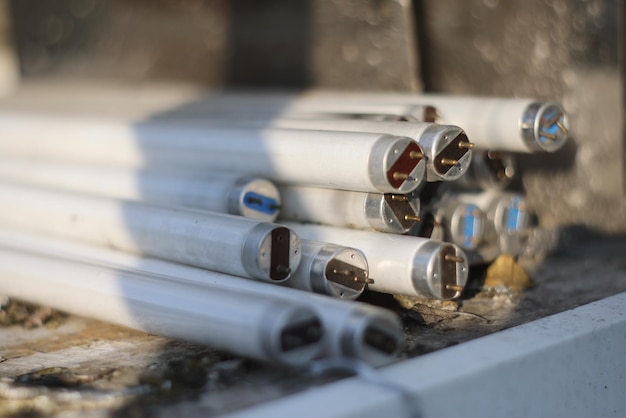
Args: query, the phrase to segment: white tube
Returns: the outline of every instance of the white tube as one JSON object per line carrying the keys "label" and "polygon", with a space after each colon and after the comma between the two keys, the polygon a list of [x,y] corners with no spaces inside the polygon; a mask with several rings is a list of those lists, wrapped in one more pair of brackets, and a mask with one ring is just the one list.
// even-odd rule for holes
{"label": "white tube", "polygon": [[[424,105],[425,106],[366,103],[344,103],[340,101],[317,103],[301,103],[296,102],[276,114],[266,116],[278,118],[315,119],[334,119],[338,118],[347,119],[357,119],[387,121],[432,122],[439,122],[439,116],[436,109],[432,106]],[[256,115],[246,114],[247,119]]]}
{"label": "white tube", "polygon": [[[168,120],[194,119],[212,117],[234,120],[252,117],[271,118],[289,116],[295,113],[331,113],[335,111],[351,113],[397,114],[402,111],[410,118],[423,119],[424,106],[436,107],[444,123],[461,126],[479,149],[517,152],[556,151],[567,141],[569,120],[561,105],[532,99],[439,95],[432,94],[420,95],[397,93],[359,93],[330,91],[310,91],[303,94],[294,92],[214,92],[202,94],[163,89],[163,91],[150,92],[148,100],[139,100],[122,90],[113,95],[108,91],[100,91],[90,94],[80,94],[72,98],[70,114],[82,113],[82,108],[90,108],[92,114],[114,114],[116,118],[135,119],[151,116],[157,119]],[[60,90],[48,95],[44,112],[59,112],[58,102],[67,102],[68,91]],[[18,97],[13,108],[43,108],[37,103],[43,94],[34,94],[20,102]],[[102,107],[101,96],[110,97]],[[90,97],[99,97],[96,105]],[[135,116],[129,118],[129,113]]]}
{"label": "white tube", "polygon": [[[546,103],[533,99],[482,97],[472,96],[387,94],[320,92],[304,96],[298,99],[315,109],[322,107],[324,103],[332,102],[353,103],[359,106],[369,103],[380,105],[427,105],[434,106],[441,116],[444,123],[457,125],[462,127],[478,148],[488,150],[520,152],[555,151],[564,145],[567,139],[569,127],[568,117],[560,104],[550,102]],[[306,109],[306,104],[300,104],[300,110]]]}
{"label": "white tube", "polygon": [[276,118],[269,122],[270,126],[277,128],[298,129],[307,129],[360,132],[373,132],[405,136],[413,139],[421,146],[421,151],[426,157],[423,161],[426,166],[426,177],[428,181],[450,181],[461,177],[467,169],[471,160],[471,144],[462,129],[456,126],[421,122],[384,122],[365,120],[343,119],[331,119],[323,120]]}
{"label": "white tube", "polygon": [[246,174],[259,175],[277,182],[352,190],[397,193],[408,193],[416,188],[424,174],[424,165],[410,154],[420,147],[412,139],[381,134],[346,132],[274,129],[237,129],[221,128],[190,121],[148,122],[136,124],[108,119],[43,115],[32,113],[2,111],[0,115],[0,151],[3,155],[95,164],[112,164],[130,167],[159,168],[163,166],[231,171]]}
{"label": "white tube", "polygon": [[284,117],[297,112],[350,112],[351,108],[357,113],[365,113],[376,112],[386,114],[385,109],[402,112],[408,117],[422,120],[424,105],[436,108],[444,123],[461,126],[479,149],[488,150],[522,152],[547,151],[552,152],[563,146],[567,139],[569,127],[569,120],[562,106],[557,103],[540,101],[533,99],[504,98],[469,96],[435,95],[417,95],[397,93],[361,93],[318,91],[312,91],[300,95],[292,93],[222,94],[218,96],[206,98],[199,106],[209,112],[219,112],[219,109],[228,109],[230,113],[251,114],[257,109],[262,108],[265,114],[277,117]]}
{"label": "white tube", "polygon": [[[366,120],[382,122],[426,122],[439,123],[440,119],[436,109],[432,106],[378,105],[371,103],[361,105],[352,103],[345,104],[340,102],[328,102],[320,105],[318,109],[312,108],[306,109],[302,112],[298,111],[297,106],[291,106],[287,109],[282,111],[279,115],[265,115],[265,119],[271,118],[276,119],[280,118],[299,119],[313,119],[324,120],[343,119]],[[254,114],[250,115],[244,115],[245,119],[264,117]]]}
{"label": "white tube", "polygon": [[301,290],[323,294],[343,299],[355,299],[362,294],[368,281],[369,271],[367,261],[363,253],[357,249],[321,242],[306,240],[301,240],[302,254],[300,265],[288,280],[281,283],[286,286]]}
{"label": "white tube", "polygon": [[153,205],[136,202],[46,190],[4,183],[0,183],[0,223],[11,227],[42,232],[108,246],[131,252],[172,260],[230,274],[262,280],[279,281],[287,279],[300,262],[300,242],[295,233],[282,226],[237,216],[182,208]]}
{"label": "white tube", "polygon": [[200,284],[208,289],[228,289],[254,296],[276,298],[289,304],[296,303],[313,309],[322,321],[324,338],[323,354],[328,356],[357,358],[376,366],[390,363],[398,353],[402,338],[402,327],[398,317],[388,310],[357,302],[349,302],[279,286],[275,286],[152,258],[145,258],[130,254],[68,241],[13,232],[6,230],[0,230],[0,245],[66,258],[77,259],[97,264],[105,264],[126,270],[142,272],[146,274],[174,277],[181,283],[189,283]]}
{"label": "white tube", "polygon": [[291,186],[279,186],[280,193],[283,202],[280,219],[293,221],[317,223],[334,226],[402,234],[408,232],[419,218],[419,199],[413,199],[409,201],[404,195],[355,192],[339,190]]}
{"label": "white tube", "polygon": [[316,356],[321,348],[322,329],[320,320],[310,308],[267,296],[254,296],[228,289],[208,288],[191,283],[180,283],[171,277],[41,255],[0,246],[0,292],[9,296],[41,304],[77,314],[115,323],[142,331],[204,344],[261,360],[296,365],[304,364]]}
{"label": "white tube", "polygon": [[205,171],[193,173],[140,170],[123,168],[99,167],[46,162],[0,158],[0,178],[25,184],[62,190],[80,192],[109,197],[196,208],[221,213],[228,213],[266,221],[274,221],[278,214],[280,203],[279,191],[273,184],[265,179],[233,173]]}
{"label": "white tube", "polygon": [[[551,102],[543,102],[533,99],[505,98],[470,96],[437,95],[433,94],[419,95],[396,93],[374,93],[323,91],[311,91],[303,94],[293,93],[239,93],[233,94],[223,93],[219,96],[209,97],[199,105],[209,112],[221,108],[229,109],[232,114],[236,108],[240,114],[253,113],[254,109],[263,108],[265,113],[277,117],[287,116],[291,113],[298,112],[330,112],[338,108],[347,111],[353,106],[360,113],[369,106],[382,110],[386,107],[398,111],[404,107],[408,117],[414,116],[418,119],[423,113],[423,106],[431,106],[436,108],[444,123],[461,126],[478,149],[501,151],[524,152],[546,151],[553,152],[563,146],[567,139],[569,127],[568,117],[560,104]],[[417,110],[417,116],[411,112],[412,106]]]}
{"label": "white tube", "polygon": [[460,296],[468,276],[467,260],[462,250],[453,244],[440,242],[423,238],[377,232],[364,231],[307,224],[290,223],[284,223],[296,231],[305,239],[323,241],[356,248],[364,253],[368,261],[370,276],[373,282],[368,285],[369,289],[379,292],[444,299],[454,298]]}

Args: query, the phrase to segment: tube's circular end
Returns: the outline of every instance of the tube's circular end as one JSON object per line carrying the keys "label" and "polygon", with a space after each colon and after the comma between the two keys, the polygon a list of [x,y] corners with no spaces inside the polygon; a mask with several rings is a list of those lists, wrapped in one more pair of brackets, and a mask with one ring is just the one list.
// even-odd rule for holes
{"label": "tube's circular end", "polygon": [[429,181],[450,181],[458,179],[466,173],[471,163],[473,143],[471,143],[466,134],[461,128],[453,125],[438,125],[434,124],[425,131],[423,137],[429,137],[426,141],[431,144],[431,160],[427,168],[427,177]]}
{"label": "tube's circular end", "polygon": [[261,178],[253,177],[242,177],[237,182],[229,200],[229,213],[263,221],[272,222],[276,219],[279,213],[281,205],[281,201],[279,192],[276,186],[269,181]]}
{"label": "tube's circular end", "polygon": [[389,193],[407,194],[417,189],[426,179],[426,156],[421,146],[415,141],[406,137],[383,135],[375,144],[372,149],[368,165],[368,171],[371,182],[380,192]]}
{"label": "tube's circular end", "polygon": [[398,317],[391,312],[383,309],[365,305],[355,305],[342,330],[341,339],[341,351],[344,356],[361,360],[374,367],[382,366],[391,363],[398,355],[402,342],[402,326]]}
{"label": "tube's circular end", "polygon": [[494,227],[495,231],[497,235],[516,233],[521,231],[529,227],[532,217],[524,196],[516,194],[503,194],[494,199],[491,209]]}
{"label": "tube's circular end", "polygon": [[465,250],[476,250],[484,240],[485,215],[476,205],[460,203],[454,209],[449,221],[449,229],[452,242],[458,245]]}
{"label": "tube's circular end", "polygon": [[252,278],[280,283],[288,279],[299,266],[301,259],[301,242],[296,233],[287,227],[269,223],[259,223],[249,233],[242,249],[243,266]]}
{"label": "tube's circular end", "polygon": [[329,256],[325,256],[326,261],[324,271],[324,293],[338,298],[347,299],[355,299],[364,291],[369,280],[369,269],[367,261],[364,254],[359,250],[353,248],[337,246],[334,245],[326,250],[322,250],[319,255],[322,256],[328,251]]}
{"label": "tube's circular end", "polygon": [[268,327],[259,331],[266,358],[271,361],[294,366],[303,365],[319,355],[322,348],[323,334],[323,326],[321,320],[311,309],[289,303],[285,304],[276,304],[264,315],[266,319],[263,323]]}
{"label": "tube's circular end", "polygon": [[372,229],[382,232],[400,234],[404,234],[410,231],[420,220],[420,206],[419,198],[415,198],[411,196],[396,194],[387,194],[369,193],[366,198],[365,203],[365,214],[369,224]]}
{"label": "tube's circular end", "polygon": [[561,105],[553,102],[543,103],[539,103],[535,102],[530,104],[523,113],[520,126],[522,138],[524,142],[530,151],[542,151],[553,152],[561,148],[567,140],[570,128],[569,119],[565,111]]}
{"label": "tube's circular end", "polygon": [[467,281],[469,272],[467,256],[459,247],[453,244],[432,241],[418,248],[415,258],[420,259],[421,263],[416,263],[413,269],[413,280],[415,288],[422,294],[426,296],[438,299],[452,299],[460,296]]}

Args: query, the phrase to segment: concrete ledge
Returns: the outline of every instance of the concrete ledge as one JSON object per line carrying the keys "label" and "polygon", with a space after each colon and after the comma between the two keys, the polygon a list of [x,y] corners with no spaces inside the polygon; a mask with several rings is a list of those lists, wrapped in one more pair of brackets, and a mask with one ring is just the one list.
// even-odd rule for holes
{"label": "concrete ledge", "polygon": [[356,377],[308,390],[286,398],[228,415],[236,418],[253,417],[405,417],[412,416],[445,418],[450,417],[599,417],[622,416],[626,415],[626,292],[612,297],[465,343],[380,369],[380,377],[385,381],[402,387],[408,398],[396,390]]}

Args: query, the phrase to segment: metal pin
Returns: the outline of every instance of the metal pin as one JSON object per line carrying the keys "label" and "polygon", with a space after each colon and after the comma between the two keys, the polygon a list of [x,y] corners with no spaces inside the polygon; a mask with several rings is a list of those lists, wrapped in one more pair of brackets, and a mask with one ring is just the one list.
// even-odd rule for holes
{"label": "metal pin", "polygon": [[564,126],[560,120],[558,120],[555,122],[559,128],[564,134],[568,134],[568,129]]}
{"label": "metal pin", "polygon": [[416,151],[412,151],[409,153],[409,157],[412,159],[419,159],[424,157],[424,154],[420,152]]}
{"label": "metal pin", "polygon": [[283,274],[289,274],[291,271],[292,270],[288,267],[283,265],[278,265],[276,268],[276,272]]}
{"label": "metal pin", "polygon": [[[334,274],[346,276],[350,277],[351,276],[356,276],[356,274],[354,271],[350,270],[343,270],[333,269],[332,272]],[[357,278],[358,277],[355,277],[355,282]]]}
{"label": "metal pin", "polygon": [[458,143],[458,147],[460,148],[471,149],[475,147],[475,144],[470,142],[462,141]]}
{"label": "metal pin", "polygon": [[557,113],[556,115],[546,122],[543,126],[551,126],[559,121],[559,119],[563,116],[562,113]]}
{"label": "metal pin", "polygon": [[447,261],[451,261],[456,263],[460,263],[464,262],[464,259],[461,257],[448,254],[449,255],[445,255],[444,259]]}
{"label": "metal pin", "polygon": [[448,165],[453,166],[458,164],[458,160],[452,159],[442,158],[440,161],[442,165]]}
{"label": "metal pin", "polygon": [[392,195],[391,198],[392,200],[397,201],[406,202],[409,200],[407,196],[401,195]]}
{"label": "metal pin", "polygon": [[349,276],[351,275],[355,277],[352,278],[355,283],[373,283],[373,280],[366,277],[361,278],[357,276],[354,272],[350,272],[354,274],[347,275],[349,274],[345,274],[346,271],[337,270],[333,270],[333,274],[337,274]]}
{"label": "metal pin", "polygon": [[405,180],[409,179],[409,175],[405,173],[398,172],[394,172],[393,175],[393,179],[396,180]]}
{"label": "metal pin", "polygon": [[444,287],[448,290],[453,290],[458,292],[462,292],[464,289],[464,287],[459,285],[453,285],[449,284]]}
{"label": "metal pin", "polygon": [[418,222],[422,219],[418,216],[414,215],[405,215],[404,218],[404,220],[409,221],[413,221]]}
{"label": "metal pin", "polygon": [[540,135],[552,140],[556,140],[557,139],[557,135],[544,132],[545,131],[541,131],[540,134]]}
{"label": "metal pin", "polygon": [[362,278],[360,278],[356,276],[354,278],[354,282],[357,283],[363,283],[367,284],[375,282],[372,280],[374,279],[366,278],[368,277]]}

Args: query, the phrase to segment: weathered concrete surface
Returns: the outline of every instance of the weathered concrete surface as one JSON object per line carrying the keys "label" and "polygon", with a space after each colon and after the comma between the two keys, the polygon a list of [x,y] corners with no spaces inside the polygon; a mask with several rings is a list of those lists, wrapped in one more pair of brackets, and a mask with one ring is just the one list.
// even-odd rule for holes
{"label": "weathered concrete surface", "polygon": [[[75,416],[170,416],[176,414],[187,416],[211,416],[280,397],[339,376],[314,376],[307,370],[287,370],[242,359],[208,348],[150,335],[91,320],[69,316],[53,329],[42,326],[30,329],[15,324],[0,330],[0,415],[21,416],[25,414]],[[626,237],[595,234],[583,228],[570,228],[561,235],[562,243],[554,255],[545,260],[522,260],[534,283],[533,287],[520,293],[504,285],[486,288],[484,282],[494,284],[493,277],[485,279],[485,268],[473,270],[470,285],[460,302],[422,303],[405,310],[391,296],[371,294],[364,299],[396,310],[405,325],[405,345],[400,358],[410,358],[594,301],[626,290]]]}

